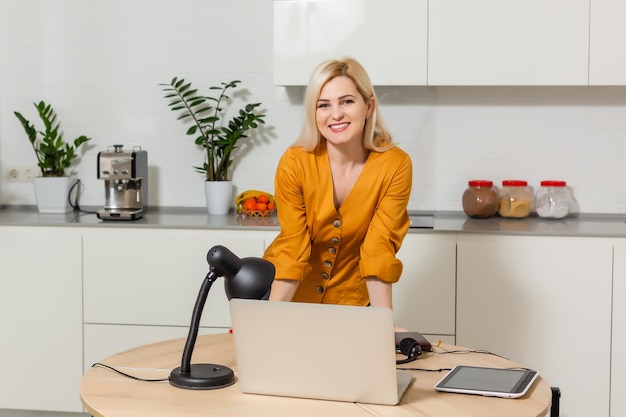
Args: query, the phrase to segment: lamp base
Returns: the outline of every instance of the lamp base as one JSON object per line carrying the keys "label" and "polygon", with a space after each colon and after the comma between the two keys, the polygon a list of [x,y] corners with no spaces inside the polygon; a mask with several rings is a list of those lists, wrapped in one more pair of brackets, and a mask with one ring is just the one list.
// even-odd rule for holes
{"label": "lamp base", "polygon": [[223,388],[234,384],[235,380],[234,372],[229,368],[225,366],[213,364],[192,364],[190,367],[190,372],[185,374],[181,373],[180,367],[173,369],[170,375],[169,380],[170,384],[176,387],[186,389],[206,390]]}

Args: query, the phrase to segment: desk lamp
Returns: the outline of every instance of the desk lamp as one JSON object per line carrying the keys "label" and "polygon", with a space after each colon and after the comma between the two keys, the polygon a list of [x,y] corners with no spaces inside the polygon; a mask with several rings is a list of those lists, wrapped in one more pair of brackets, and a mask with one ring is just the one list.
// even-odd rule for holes
{"label": "desk lamp", "polygon": [[173,386],[186,389],[214,389],[221,388],[231,385],[235,382],[234,372],[228,367],[215,364],[191,364],[191,359],[200,324],[201,316],[210,288],[217,278],[225,277],[225,291],[229,300],[233,298],[262,299],[268,295],[275,273],[274,265],[262,258],[239,258],[225,247],[217,245],[210,249],[207,255],[207,259],[210,269],[201,286],[193,312],[189,332],[183,352],[181,366],[172,370],[169,380]]}

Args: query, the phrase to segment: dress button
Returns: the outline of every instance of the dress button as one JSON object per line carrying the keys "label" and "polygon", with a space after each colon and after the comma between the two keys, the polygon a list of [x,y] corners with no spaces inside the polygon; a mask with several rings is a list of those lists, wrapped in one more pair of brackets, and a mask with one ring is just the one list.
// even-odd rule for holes
{"label": "dress button", "polygon": [[327,267],[332,267],[332,262],[328,261],[324,261],[324,265]]}
{"label": "dress button", "polygon": [[341,221],[339,220],[334,220],[333,222],[333,226],[337,228],[339,228],[341,225]]}
{"label": "dress button", "polygon": [[317,292],[321,294],[325,291],[324,290],[322,286],[317,286]]}
{"label": "dress button", "polygon": [[331,247],[327,250],[332,254],[336,254],[336,249],[332,247]]}
{"label": "dress button", "polygon": [[331,243],[335,244],[339,243],[340,240],[338,239],[340,238],[334,237],[330,239]]}
{"label": "dress button", "polygon": [[329,275],[327,273],[323,272],[322,274],[321,272],[321,277],[324,279],[328,279],[329,277]]}

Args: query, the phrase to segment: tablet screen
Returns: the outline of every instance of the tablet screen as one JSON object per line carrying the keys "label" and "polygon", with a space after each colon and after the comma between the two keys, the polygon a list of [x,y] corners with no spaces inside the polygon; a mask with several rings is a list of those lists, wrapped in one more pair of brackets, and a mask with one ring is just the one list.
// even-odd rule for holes
{"label": "tablet screen", "polygon": [[506,369],[482,367],[462,366],[456,366],[443,378],[434,386],[438,391],[474,394],[512,398],[516,398],[524,395],[535,380],[539,374],[536,371],[528,369]]}

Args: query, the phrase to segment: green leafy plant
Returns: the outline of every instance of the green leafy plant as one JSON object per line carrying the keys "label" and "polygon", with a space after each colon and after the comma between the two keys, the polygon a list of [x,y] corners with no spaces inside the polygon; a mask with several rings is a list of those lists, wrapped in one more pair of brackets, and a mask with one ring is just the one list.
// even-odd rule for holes
{"label": "green leafy plant", "polygon": [[70,167],[73,161],[77,156],[75,151],[80,145],[92,139],[82,135],[72,141],[71,145],[63,140],[63,134],[60,130],[60,122],[57,121],[57,116],[51,105],[41,101],[38,103],[33,103],[37,110],[40,118],[44,124],[44,131],[38,131],[33,124],[18,112],[13,112],[21,123],[36,154],[38,161],[38,165],[41,170],[42,176],[47,177],[59,177],[64,176],[66,169]]}
{"label": "green leafy plant", "polygon": [[236,89],[241,82],[237,80],[226,83],[222,82],[220,86],[213,86],[209,89],[217,91],[216,97],[202,95],[192,87],[192,83],[176,77],[168,84],[160,84],[166,94],[164,98],[169,100],[168,106],[174,111],[179,112],[178,120],[185,120],[192,124],[185,134],[195,136],[195,143],[205,149],[205,160],[202,166],[195,166],[196,171],[203,173],[207,181],[225,181],[229,179],[229,169],[233,163],[232,152],[237,146],[238,141],[247,137],[246,133],[265,123],[264,119],[265,115],[258,113],[257,109],[262,103],[248,103],[236,113],[228,123],[220,125],[221,119],[225,113],[222,105],[231,98],[226,94],[229,89]]}

